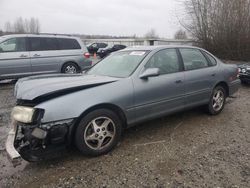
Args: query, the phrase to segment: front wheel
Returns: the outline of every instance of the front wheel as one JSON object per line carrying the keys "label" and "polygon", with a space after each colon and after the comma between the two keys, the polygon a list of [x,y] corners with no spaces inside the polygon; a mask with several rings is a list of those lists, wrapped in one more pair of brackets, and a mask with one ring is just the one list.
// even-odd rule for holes
{"label": "front wheel", "polygon": [[226,99],[226,94],[225,89],[221,86],[217,86],[213,91],[212,95],[210,99],[210,101],[208,105],[208,112],[212,115],[216,115],[220,113],[224,108]]}
{"label": "front wheel", "polygon": [[84,117],[80,122],[76,130],[75,139],[75,143],[77,147],[83,154],[93,156],[97,156],[102,155],[107,153],[115,147],[119,141],[121,137],[122,129],[122,124],[120,119],[113,111],[105,109],[100,109],[91,112]]}

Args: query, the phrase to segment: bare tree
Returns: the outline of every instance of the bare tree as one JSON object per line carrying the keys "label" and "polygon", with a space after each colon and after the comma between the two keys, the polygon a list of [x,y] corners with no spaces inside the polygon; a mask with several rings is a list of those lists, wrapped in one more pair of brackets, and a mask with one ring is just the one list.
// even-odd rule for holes
{"label": "bare tree", "polygon": [[9,21],[5,23],[5,30],[8,34],[9,33],[13,32],[13,28],[10,22]]}
{"label": "bare tree", "polygon": [[184,30],[180,29],[181,30],[178,30],[175,34],[174,38],[177,39],[187,39],[188,38],[186,32]]}
{"label": "bare tree", "polygon": [[26,33],[23,19],[21,18],[23,17],[19,17],[19,18],[15,20],[14,24],[13,28],[14,26],[14,32],[17,33],[21,33],[19,34]]}
{"label": "bare tree", "polygon": [[24,20],[24,25],[25,31],[26,33],[30,33],[30,21],[27,19]]}
{"label": "bare tree", "polygon": [[24,19],[21,17],[20,17],[16,19],[13,24],[9,22],[6,22],[5,25],[5,31],[8,33],[32,33],[36,34],[40,32],[40,23],[38,19],[32,17],[31,19]]}
{"label": "bare tree", "polygon": [[159,37],[156,32],[155,29],[151,29],[143,36],[146,38],[151,39],[154,38],[152,39],[156,38],[160,38]]}
{"label": "bare tree", "polygon": [[184,24],[185,27],[200,44],[205,48],[216,54],[222,58],[226,58],[244,60],[250,60],[250,0],[185,0],[185,4],[188,16],[187,20]]}
{"label": "bare tree", "polygon": [[38,19],[32,18],[30,19],[29,32],[32,33],[39,33],[40,31],[40,24]]}

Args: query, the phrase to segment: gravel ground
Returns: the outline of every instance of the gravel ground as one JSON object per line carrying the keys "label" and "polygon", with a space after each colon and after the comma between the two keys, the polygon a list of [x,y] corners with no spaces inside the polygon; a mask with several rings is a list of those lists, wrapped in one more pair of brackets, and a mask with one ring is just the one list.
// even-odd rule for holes
{"label": "gravel ground", "polygon": [[23,161],[22,165],[15,168],[8,162],[4,145],[9,127],[10,112],[15,102],[13,96],[13,84],[0,84],[0,187],[23,187],[27,188],[44,187],[154,187],[230,187],[235,188],[240,187],[249,187],[250,183],[250,86],[242,86],[235,99],[228,99],[225,109],[219,116],[212,117],[203,112],[200,108],[155,120],[132,128],[126,131],[122,140],[115,150],[107,155],[96,158],[88,158],[81,156],[74,148],[59,159],[34,163],[28,163]]}

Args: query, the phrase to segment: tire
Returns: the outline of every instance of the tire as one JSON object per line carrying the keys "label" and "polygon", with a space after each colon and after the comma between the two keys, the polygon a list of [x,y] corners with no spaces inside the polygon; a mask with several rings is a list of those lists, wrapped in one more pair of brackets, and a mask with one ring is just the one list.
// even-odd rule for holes
{"label": "tire", "polygon": [[221,86],[216,86],[218,87],[215,87],[210,98],[210,101],[207,108],[208,108],[208,113],[211,115],[217,115],[221,113],[221,112],[224,108],[226,100],[226,93],[225,88]]}
{"label": "tire", "polygon": [[72,62],[70,62],[65,64],[64,64],[61,71],[63,73],[69,74],[73,74],[80,73],[80,69],[79,69],[78,65]]}
{"label": "tire", "polygon": [[75,137],[75,142],[76,146],[81,153],[85,155],[92,156],[99,156],[107,153],[113,149],[117,145],[120,140],[122,132],[122,123],[119,117],[113,111],[106,109],[98,109],[100,110],[95,110],[91,112],[82,118],[76,130]]}

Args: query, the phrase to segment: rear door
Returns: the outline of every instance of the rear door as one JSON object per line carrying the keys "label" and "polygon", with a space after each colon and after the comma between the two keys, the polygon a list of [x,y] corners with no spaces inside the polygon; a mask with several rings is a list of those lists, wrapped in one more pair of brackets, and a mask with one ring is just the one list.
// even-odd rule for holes
{"label": "rear door", "polygon": [[0,76],[6,78],[21,77],[25,76],[30,75],[32,74],[31,70],[30,55],[28,51],[27,50],[27,46],[26,37],[16,37],[8,39],[0,43]]}
{"label": "rear door", "polygon": [[59,71],[59,61],[60,53],[58,45],[57,40],[56,38],[48,37],[30,37],[29,40],[29,45],[31,61],[31,66],[33,74],[34,74],[55,73]]}
{"label": "rear door", "polygon": [[217,80],[217,67],[209,61],[209,60],[202,51],[198,49],[188,48],[181,48],[179,49],[184,65],[185,73],[184,71],[185,81],[185,91],[186,95],[185,102],[186,107],[199,105],[202,104],[208,103],[208,102],[210,98],[211,92]]}

